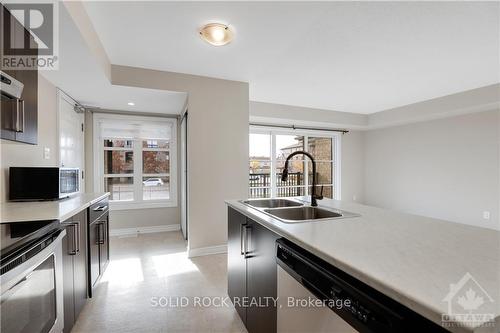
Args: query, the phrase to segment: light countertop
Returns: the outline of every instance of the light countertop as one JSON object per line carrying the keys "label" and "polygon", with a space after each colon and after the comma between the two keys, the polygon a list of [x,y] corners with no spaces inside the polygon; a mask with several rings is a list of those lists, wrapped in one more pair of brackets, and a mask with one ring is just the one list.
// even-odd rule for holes
{"label": "light countertop", "polygon": [[[457,284],[469,272],[494,301],[481,294],[484,302],[474,313],[482,313],[490,315],[495,323],[493,327],[480,327],[484,321],[471,323],[456,319],[448,329],[454,332],[500,332],[500,231],[486,229],[352,203],[326,199],[318,202],[319,206],[331,207],[359,214],[362,216],[335,220],[300,223],[285,223],[236,200],[225,201],[229,206],[353,276],[383,293],[437,324],[442,324],[442,314],[448,314],[448,304],[444,299],[450,291],[450,284]],[[460,296],[468,290],[459,290]]]}
{"label": "light countertop", "polygon": [[1,223],[7,223],[28,221],[51,220],[55,219],[57,220],[64,221],[74,215],[87,208],[91,205],[110,195],[107,191],[106,193],[84,193],[64,199],[55,201],[25,202],[9,202],[1,204]]}

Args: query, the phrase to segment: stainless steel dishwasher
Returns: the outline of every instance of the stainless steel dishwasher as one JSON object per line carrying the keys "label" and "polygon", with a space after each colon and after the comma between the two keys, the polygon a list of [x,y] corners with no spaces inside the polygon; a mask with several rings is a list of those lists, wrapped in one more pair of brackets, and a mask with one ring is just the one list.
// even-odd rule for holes
{"label": "stainless steel dishwasher", "polygon": [[277,282],[278,307],[277,314],[277,332],[317,333],[322,332],[346,333],[353,332],[447,332],[444,328],[430,321],[367,285],[294,244],[280,238],[277,242],[277,261],[278,265]]}

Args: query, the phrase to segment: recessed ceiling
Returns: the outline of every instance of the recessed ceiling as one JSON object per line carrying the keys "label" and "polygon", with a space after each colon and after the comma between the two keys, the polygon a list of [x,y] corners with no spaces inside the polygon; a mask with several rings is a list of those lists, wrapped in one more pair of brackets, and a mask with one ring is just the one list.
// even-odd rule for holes
{"label": "recessed ceiling", "polygon": [[[250,100],[367,114],[480,87],[499,82],[499,2],[235,2],[171,2],[97,1],[84,3],[88,13],[112,63],[119,64],[250,82]],[[199,39],[197,29],[209,22],[221,22],[231,25],[235,32],[234,41],[224,47],[214,47]]]}
{"label": "recessed ceiling", "polygon": [[[97,108],[126,111],[171,114],[179,114],[184,110],[187,94],[182,92],[173,92],[161,90],[147,89],[112,85],[91,53],[82,38],[80,33],[63,5],[59,5],[59,12],[59,70],[41,72],[43,76],[83,105]],[[135,105],[128,105],[129,101]]]}

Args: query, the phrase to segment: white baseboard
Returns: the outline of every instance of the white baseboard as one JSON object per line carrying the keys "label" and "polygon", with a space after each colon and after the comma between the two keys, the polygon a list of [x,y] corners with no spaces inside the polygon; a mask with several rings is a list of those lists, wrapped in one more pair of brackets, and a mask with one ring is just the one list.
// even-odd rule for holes
{"label": "white baseboard", "polygon": [[175,224],[173,225],[154,226],[144,227],[123,228],[115,229],[110,229],[110,236],[121,236],[134,235],[148,233],[167,232],[172,231],[176,231],[180,230],[180,224]]}
{"label": "white baseboard", "polygon": [[208,255],[218,254],[227,253],[227,245],[220,245],[216,246],[204,247],[200,248],[188,249],[188,256],[189,258]]}

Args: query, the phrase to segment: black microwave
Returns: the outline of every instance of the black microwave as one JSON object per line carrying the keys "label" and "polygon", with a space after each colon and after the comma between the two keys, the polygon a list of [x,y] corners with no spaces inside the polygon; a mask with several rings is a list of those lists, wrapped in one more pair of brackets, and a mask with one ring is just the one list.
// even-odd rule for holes
{"label": "black microwave", "polygon": [[51,200],[55,200],[68,197],[79,192],[80,187],[79,178],[80,173],[78,168],[41,167],[9,167],[9,200],[14,201],[28,201]]}

